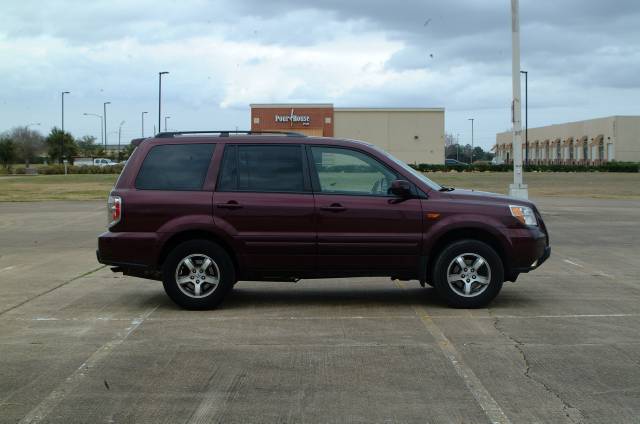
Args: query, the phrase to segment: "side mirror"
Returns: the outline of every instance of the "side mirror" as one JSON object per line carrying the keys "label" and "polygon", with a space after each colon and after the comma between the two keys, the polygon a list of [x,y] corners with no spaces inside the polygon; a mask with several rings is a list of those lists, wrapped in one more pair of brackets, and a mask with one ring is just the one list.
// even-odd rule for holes
{"label": "side mirror", "polygon": [[411,185],[408,181],[404,180],[393,180],[389,190],[391,194],[401,198],[407,198],[411,197]]}

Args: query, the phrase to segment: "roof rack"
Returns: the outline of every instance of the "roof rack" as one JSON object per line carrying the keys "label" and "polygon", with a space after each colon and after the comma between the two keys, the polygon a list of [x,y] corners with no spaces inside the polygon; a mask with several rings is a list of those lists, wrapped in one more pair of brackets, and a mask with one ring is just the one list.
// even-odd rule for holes
{"label": "roof rack", "polygon": [[219,137],[229,137],[230,134],[236,134],[257,135],[268,134],[285,135],[288,137],[307,137],[304,134],[295,132],[277,131],[261,131],[223,130],[221,131],[189,131],[167,132],[162,132],[155,135],[155,138],[171,138],[182,135],[212,134],[219,134]]}

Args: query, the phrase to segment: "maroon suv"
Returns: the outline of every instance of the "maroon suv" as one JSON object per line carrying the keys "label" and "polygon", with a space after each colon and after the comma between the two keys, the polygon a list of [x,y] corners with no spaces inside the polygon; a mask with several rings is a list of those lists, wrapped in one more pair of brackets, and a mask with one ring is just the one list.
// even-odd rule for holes
{"label": "maroon suv", "polygon": [[238,280],[287,281],[310,278],[366,276],[412,280],[431,285],[451,306],[472,308],[486,305],[498,294],[504,281],[515,281],[519,274],[535,269],[550,256],[548,233],[539,212],[532,203],[495,194],[442,187],[375,146],[358,141],[311,137],[293,133],[222,132],[161,133],[153,138],[133,140],[137,146],[109,196],[109,231],[99,236],[98,261],[126,275],[162,280],[166,293],[178,304],[190,310],[217,306]]}

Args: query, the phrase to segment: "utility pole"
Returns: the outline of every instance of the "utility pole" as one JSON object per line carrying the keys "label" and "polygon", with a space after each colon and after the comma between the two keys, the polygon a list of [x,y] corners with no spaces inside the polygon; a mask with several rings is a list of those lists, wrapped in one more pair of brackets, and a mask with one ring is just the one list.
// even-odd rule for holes
{"label": "utility pole", "polygon": [[162,75],[169,74],[169,72],[167,71],[161,71],[163,72],[159,72],[159,84],[158,105],[158,129],[160,132],[161,128],[161,103],[162,83]]}
{"label": "utility pole", "polygon": [[471,144],[472,148],[471,153],[470,165],[473,164],[474,138],[474,118],[467,119],[471,121]]}
{"label": "utility pole", "polygon": [[529,162],[528,161],[528,108],[528,71],[520,71],[520,73],[524,74],[525,78],[525,166],[528,166]]}
{"label": "utility pole", "polygon": [[65,94],[70,94],[70,92],[68,91],[63,91],[61,94],[61,125],[62,135],[60,145],[61,152],[60,153],[60,163],[63,163],[64,159],[64,98]]}
{"label": "utility pole", "polygon": [[512,109],[513,134],[512,141],[513,151],[514,179],[509,188],[509,195],[513,197],[528,199],[528,187],[523,182],[522,151],[521,105],[520,66],[520,37],[519,14],[519,0],[511,0],[512,40],[512,88],[513,92]]}
{"label": "utility pole", "polygon": [[104,102],[103,105],[104,128],[104,144],[103,146],[106,154],[106,151],[108,142],[107,123],[107,119],[106,106],[112,102]]}
{"label": "utility pole", "polygon": [[456,137],[456,160],[459,161],[459,132]]}
{"label": "utility pole", "polygon": [[121,144],[121,131],[123,124],[124,126],[125,121],[123,120],[120,124],[118,132],[118,161],[122,160],[121,159],[121,152],[120,148]]}
{"label": "utility pole", "polygon": [[142,122],[141,131],[141,136],[144,137],[144,115],[148,113],[149,112],[142,112],[141,115],[141,124]]}
{"label": "utility pole", "polygon": [[164,119],[164,131],[167,132],[167,120],[171,118],[170,116],[165,116]]}

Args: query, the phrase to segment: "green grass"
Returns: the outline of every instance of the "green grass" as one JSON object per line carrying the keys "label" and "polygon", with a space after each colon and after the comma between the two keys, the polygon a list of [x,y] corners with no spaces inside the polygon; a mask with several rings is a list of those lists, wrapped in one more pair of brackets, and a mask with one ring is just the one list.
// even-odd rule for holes
{"label": "green grass", "polygon": [[108,193],[113,186],[118,176],[114,174],[89,174],[77,175],[48,175],[26,176],[0,176],[0,201],[33,201],[56,200],[85,200],[106,199]]}
{"label": "green grass", "polygon": [[[114,174],[85,174],[77,175],[0,176],[0,201],[88,200],[104,200],[118,177]],[[531,197],[554,196],[593,198],[630,199],[640,200],[640,173],[596,173],[525,173],[525,181],[529,186],[529,192]],[[463,173],[449,172],[433,172],[426,175],[441,184],[457,187],[501,193],[507,193],[512,177],[512,173],[478,172]],[[362,181],[357,181],[358,185],[366,186],[371,183],[368,176]]]}

